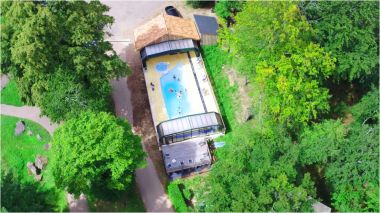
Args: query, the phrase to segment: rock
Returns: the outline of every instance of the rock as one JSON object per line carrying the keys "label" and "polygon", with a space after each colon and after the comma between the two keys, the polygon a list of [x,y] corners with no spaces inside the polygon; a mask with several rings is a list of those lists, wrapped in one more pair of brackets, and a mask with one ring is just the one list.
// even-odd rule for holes
{"label": "rock", "polygon": [[28,162],[27,165],[28,170],[29,174],[37,175],[37,170],[33,163],[32,162]]}
{"label": "rock", "polygon": [[35,177],[35,180],[40,181],[42,180],[42,174],[37,175],[33,176]]}
{"label": "rock", "polygon": [[27,134],[28,136],[32,136],[33,134],[31,130],[28,130]]}
{"label": "rock", "polygon": [[17,136],[24,132],[25,130],[25,125],[24,121],[20,121],[16,123],[15,134]]}
{"label": "rock", "polygon": [[49,150],[51,147],[51,143],[46,143],[48,144],[44,144],[44,148],[45,150]]}
{"label": "rock", "polygon": [[38,133],[37,136],[36,136],[39,141],[43,140],[42,139],[42,138]]}
{"label": "rock", "polygon": [[48,161],[47,157],[39,155],[38,154],[35,160],[35,166],[39,169],[41,170],[47,165]]}

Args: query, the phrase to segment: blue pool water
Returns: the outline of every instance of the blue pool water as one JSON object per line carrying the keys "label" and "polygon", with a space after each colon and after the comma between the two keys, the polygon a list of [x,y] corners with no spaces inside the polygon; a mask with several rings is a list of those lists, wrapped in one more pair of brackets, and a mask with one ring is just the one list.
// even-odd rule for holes
{"label": "blue pool water", "polygon": [[181,68],[182,66],[181,64],[177,64],[170,72],[164,75],[160,79],[161,87],[169,119],[185,116],[192,113],[189,99],[187,89],[181,82],[184,81]]}
{"label": "blue pool water", "polygon": [[168,63],[164,62],[160,62],[158,63],[157,63],[155,67],[158,72],[163,72],[167,71],[168,67]]}

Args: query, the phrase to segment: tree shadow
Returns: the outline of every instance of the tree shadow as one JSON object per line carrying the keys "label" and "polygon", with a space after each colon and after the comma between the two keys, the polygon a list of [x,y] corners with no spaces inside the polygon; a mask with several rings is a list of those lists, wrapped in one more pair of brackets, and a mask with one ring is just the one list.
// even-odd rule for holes
{"label": "tree shadow", "polygon": [[137,191],[136,183],[133,181],[126,190],[112,190],[107,188],[104,183],[98,183],[93,185],[90,192],[88,196],[91,211],[110,212],[140,212],[145,211],[142,201],[140,200],[140,196]]}
{"label": "tree shadow", "polygon": [[8,212],[52,212],[56,211],[57,206],[56,205],[59,199],[59,192],[53,189],[48,189],[41,187],[40,183],[36,182],[22,182],[11,172],[7,172],[1,171],[1,206],[5,208]]}

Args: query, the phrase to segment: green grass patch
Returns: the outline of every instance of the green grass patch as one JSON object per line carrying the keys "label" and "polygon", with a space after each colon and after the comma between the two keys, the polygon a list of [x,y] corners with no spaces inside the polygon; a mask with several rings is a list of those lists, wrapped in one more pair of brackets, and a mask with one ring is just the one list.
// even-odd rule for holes
{"label": "green grass patch", "polygon": [[[51,161],[51,150],[44,150],[44,144],[49,143],[52,138],[44,128],[30,120],[1,115],[1,163],[2,171],[6,171],[6,173],[10,173],[11,178],[5,178],[5,180],[9,179],[7,183],[2,183],[2,189],[6,188],[9,191],[14,192],[12,199],[9,202],[16,200],[17,206],[7,206],[3,201],[2,205],[5,206],[8,211],[67,211],[67,204],[64,191],[55,187],[54,178],[52,174],[51,167],[48,162],[47,166],[42,172],[43,178],[41,182],[35,181],[33,176],[29,175],[26,166],[27,162],[33,162],[38,154],[45,156]],[[14,131],[16,124],[19,120],[23,120],[25,122],[26,130],[20,136],[15,136]],[[37,138],[38,133],[42,138],[40,142]],[[33,134],[30,136],[26,133],[30,130]],[[34,205],[37,201],[39,205]],[[12,196],[3,194],[8,197]],[[28,191],[28,195],[24,193]]]}
{"label": "green grass patch", "polygon": [[8,83],[1,91],[0,96],[1,94],[1,99],[0,103],[5,104],[17,106],[21,106],[25,105],[23,104],[19,95],[17,85],[15,81],[16,80],[11,79]]}
{"label": "green grass patch", "polygon": [[228,130],[232,129],[237,126],[237,121],[235,117],[235,112],[239,109],[236,105],[236,101],[238,85],[231,86],[228,78],[227,74],[223,72],[223,66],[229,65],[229,58],[226,52],[225,52],[217,46],[213,45],[211,46],[202,46],[202,54],[205,64],[206,69],[211,80],[221,112],[221,114]]}

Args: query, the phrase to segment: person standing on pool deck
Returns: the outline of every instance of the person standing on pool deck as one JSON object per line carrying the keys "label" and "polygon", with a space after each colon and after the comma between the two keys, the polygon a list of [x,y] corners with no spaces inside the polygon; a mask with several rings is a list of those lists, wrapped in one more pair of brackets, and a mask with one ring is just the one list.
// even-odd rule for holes
{"label": "person standing on pool deck", "polygon": [[155,87],[155,86],[151,81],[150,84],[152,91],[154,91]]}

